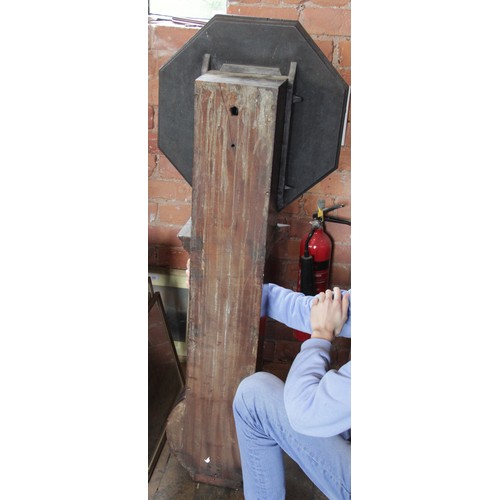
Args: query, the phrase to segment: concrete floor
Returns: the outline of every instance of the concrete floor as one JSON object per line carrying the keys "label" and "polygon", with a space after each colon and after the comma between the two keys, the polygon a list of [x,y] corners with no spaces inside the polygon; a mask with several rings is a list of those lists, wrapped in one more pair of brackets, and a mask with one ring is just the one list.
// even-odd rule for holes
{"label": "concrete floor", "polygon": [[[166,443],[161,454],[148,485],[148,500],[211,500],[215,499],[238,500],[244,499],[243,491],[220,487],[194,482],[190,477],[187,471],[178,462]],[[323,500],[327,499],[311,482],[298,466],[291,459],[285,455],[285,464],[287,487],[287,500]]]}

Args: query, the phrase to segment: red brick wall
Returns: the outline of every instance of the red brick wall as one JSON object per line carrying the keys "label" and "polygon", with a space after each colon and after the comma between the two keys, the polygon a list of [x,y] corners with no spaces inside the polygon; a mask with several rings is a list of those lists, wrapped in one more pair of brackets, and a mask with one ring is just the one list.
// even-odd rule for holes
{"label": "red brick wall", "polygon": [[157,123],[158,101],[158,70],[198,31],[197,29],[154,24],[150,24],[149,29],[148,52],[149,71],[148,80],[148,131],[149,135],[148,150],[149,201],[148,206],[148,238],[149,264],[160,267],[182,269],[186,267],[187,256],[177,235],[182,227],[189,218],[191,213],[191,187],[183,178],[169,161],[160,151],[157,144],[158,134]]}
{"label": "red brick wall", "polygon": [[[149,155],[148,167],[149,183],[149,264],[167,268],[184,268],[188,257],[176,235],[190,216],[191,202],[191,188],[159,150],[157,144],[158,70],[196,33],[198,29],[151,24],[149,28],[149,88],[148,109]],[[305,2],[301,0],[228,0],[227,14],[299,20],[326,56],[347,82],[351,84],[350,0],[313,0]],[[338,170],[316,185],[280,213],[281,221],[290,224],[290,239],[273,250],[274,281],[291,288],[295,287],[300,239],[309,229],[309,220],[316,207],[317,199],[324,198],[327,206],[341,202],[347,205],[335,213],[338,217],[350,218],[350,113],[345,144],[341,151]],[[327,230],[334,240],[334,261],[331,272],[331,284],[349,288],[351,275],[350,254],[350,226],[327,223]]]}
{"label": "red brick wall", "polygon": [[[149,188],[149,264],[167,268],[184,268],[188,257],[177,237],[179,231],[190,216],[191,204],[191,188],[159,150],[157,144],[158,70],[196,33],[198,29],[151,24],[149,28],[149,95],[148,106],[149,160],[148,164]],[[227,14],[298,20],[347,82],[351,84],[350,0],[243,0],[237,1],[229,0]],[[311,215],[316,209],[317,199],[324,198],[327,206],[343,202],[347,206],[337,211],[336,216],[350,219],[350,182],[351,178],[350,131],[350,112],[345,144],[341,151],[338,169],[280,212],[280,221],[291,225],[289,239],[274,249],[272,254],[273,282],[294,289],[296,285],[300,239],[310,230]],[[326,230],[334,239],[334,255],[331,273],[331,285],[350,288],[351,274],[351,247],[350,226],[327,223]],[[290,333],[270,324],[267,329],[264,358],[287,362],[293,359],[298,348]],[[338,343],[340,361],[344,361],[347,343]]]}

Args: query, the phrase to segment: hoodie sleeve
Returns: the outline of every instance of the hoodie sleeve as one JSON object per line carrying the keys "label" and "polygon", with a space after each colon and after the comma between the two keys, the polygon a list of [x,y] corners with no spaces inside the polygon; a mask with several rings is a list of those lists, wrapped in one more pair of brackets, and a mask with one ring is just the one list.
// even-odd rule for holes
{"label": "hoodie sleeve", "polygon": [[336,371],[330,369],[330,342],[324,339],[312,338],[303,342],[301,350],[294,360],[285,384],[284,395],[285,408],[291,425],[297,432],[311,436],[324,437],[336,435],[348,430],[351,426],[351,401],[350,397],[351,379],[351,363],[349,362]]}
{"label": "hoodie sleeve", "polygon": [[[263,285],[261,312],[261,316],[267,316],[286,325],[291,328],[306,333],[311,334],[310,314],[311,304],[314,297],[290,290],[271,283]],[[352,294],[351,294],[347,320],[340,334],[341,337],[351,337],[351,304]],[[347,291],[342,291],[343,295]]]}

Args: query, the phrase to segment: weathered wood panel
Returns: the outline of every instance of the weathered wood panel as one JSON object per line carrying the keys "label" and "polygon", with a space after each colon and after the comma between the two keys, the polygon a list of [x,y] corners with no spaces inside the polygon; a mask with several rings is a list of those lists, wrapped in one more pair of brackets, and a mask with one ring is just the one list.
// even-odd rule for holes
{"label": "weathered wood panel", "polygon": [[214,71],[201,76],[196,82],[195,97],[195,153],[193,175],[193,201],[190,258],[191,263],[188,354],[185,401],[171,413],[167,434],[171,448],[196,481],[234,487],[241,485],[241,468],[232,412],[232,400],[240,380],[255,371],[258,352],[261,294],[267,243],[275,219],[272,205],[273,177],[277,172],[281,146],[282,114],[287,77],[238,76]]}

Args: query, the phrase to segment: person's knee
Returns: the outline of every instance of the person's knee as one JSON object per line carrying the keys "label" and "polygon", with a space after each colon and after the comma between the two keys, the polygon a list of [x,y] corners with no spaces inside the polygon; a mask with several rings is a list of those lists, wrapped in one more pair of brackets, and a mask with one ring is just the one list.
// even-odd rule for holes
{"label": "person's knee", "polygon": [[249,406],[254,407],[258,405],[258,401],[266,400],[268,398],[269,392],[274,392],[278,387],[283,385],[283,382],[275,376],[266,372],[258,372],[247,377],[241,381],[237,389],[233,402],[233,410],[241,411]]}

